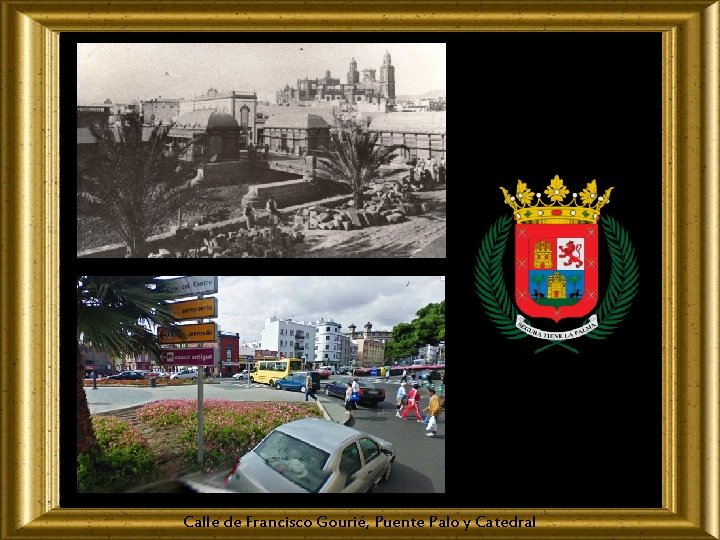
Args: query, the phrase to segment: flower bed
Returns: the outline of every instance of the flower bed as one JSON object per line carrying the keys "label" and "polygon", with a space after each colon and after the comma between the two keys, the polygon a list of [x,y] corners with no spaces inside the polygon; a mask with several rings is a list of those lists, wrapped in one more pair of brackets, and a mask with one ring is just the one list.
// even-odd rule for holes
{"label": "flower bed", "polygon": [[[96,379],[96,386],[150,386],[150,378],[144,379],[128,380],[106,379]],[[166,379],[157,377],[155,380],[157,386],[171,386],[196,384],[197,381],[194,381],[190,379]],[[92,387],[93,383],[92,379],[84,379],[82,384],[86,387]],[[204,384],[218,384],[213,379],[204,379]]]}
{"label": "flower bed", "polygon": [[[204,439],[203,468],[209,469],[230,463],[250,450],[277,426],[298,419],[310,416],[322,417],[321,411],[312,403],[258,402],[244,402],[208,399],[204,403]],[[197,463],[197,400],[178,399],[158,401],[143,406],[137,412],[137,418],[146,423],[155,426],[182,425],[184,429],[181,439],[185,449],[184,456],[187,464]]]}

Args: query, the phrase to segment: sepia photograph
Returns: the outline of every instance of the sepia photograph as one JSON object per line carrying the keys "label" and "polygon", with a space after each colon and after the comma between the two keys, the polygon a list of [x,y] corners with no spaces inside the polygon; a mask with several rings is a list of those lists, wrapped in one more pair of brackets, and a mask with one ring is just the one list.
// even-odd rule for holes
{"label": "sepia photograph", "polygon": [[444,258],[446,241],[446,50],[444,43],[78,43],[77,49],[77,258],[340,258],[355,257]]}

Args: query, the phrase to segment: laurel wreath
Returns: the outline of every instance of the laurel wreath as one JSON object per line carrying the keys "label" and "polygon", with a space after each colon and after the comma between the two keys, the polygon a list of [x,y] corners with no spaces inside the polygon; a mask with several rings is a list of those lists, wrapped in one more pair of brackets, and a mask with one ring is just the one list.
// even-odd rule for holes
{"label": "laurel wreath", "polygon": [[[623,227],[611,216],[604,216],[602,222],[611,257],[611,266],[608,288],[597,310],[598,327],[584,336],[593,339],[604,339],[611,335],[622,321],[626,318],[639,286],[639,271],[634,247]],[[517,311],[510,299],[503,279],[502,260],[513,220],[511,216],[503,216],[497,220],[483,238],[478,253],[475,271],[475,288],[487,315],[504,336],[510,339],[521,339],[529,336],[515,326]]]}

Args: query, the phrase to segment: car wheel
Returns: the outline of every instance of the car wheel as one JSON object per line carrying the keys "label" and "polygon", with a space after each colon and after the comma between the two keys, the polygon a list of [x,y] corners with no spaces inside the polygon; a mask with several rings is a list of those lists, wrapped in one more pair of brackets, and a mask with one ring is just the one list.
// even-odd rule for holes
{"label": "car wheel", "polygon": [[330,396],[330,392],[328,388],[325,388],[325,394],[326,396]]}
{"label": "car wheel", "polygon": [[281,386],[279,383],[275,385],[275,388],[278,390],[282,389],[281,388]]}
{"label": "car wheel", "polygon": [[392,472],[393,465],[393,461],[390,461],[381,479],[382,482],[388,482],[390,479]]}
{"label": "car wheel", "polygon": [[252,377],[250,377],[250,382],[253,382],[254,384],[254,378]]}

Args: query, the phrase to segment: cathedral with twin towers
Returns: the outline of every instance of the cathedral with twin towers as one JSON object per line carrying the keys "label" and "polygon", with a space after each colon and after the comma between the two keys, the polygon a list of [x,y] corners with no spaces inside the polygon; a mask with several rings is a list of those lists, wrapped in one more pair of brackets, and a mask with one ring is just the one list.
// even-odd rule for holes
{"label": "cathedral with twin towers", "polygon": [[388,105],[393,105],[395,100],[395,71],[390,54],[387,50],[383,57],[379,77],[375,68],[366,68],[359,71],[354,56],[350,62],[344,83],[338,78],[333,78],[329,70],[325,72],[325,77],[311,79],[307,77],[297,80],[297,85],[293,88],[288,84],[281,90],[276,93],[276,100],[278,104],[289,105],[302,105],[311,102],[329,102],[334,104],[341,102],[356,104],[360,102],[379,103],[383,102]]}

